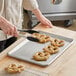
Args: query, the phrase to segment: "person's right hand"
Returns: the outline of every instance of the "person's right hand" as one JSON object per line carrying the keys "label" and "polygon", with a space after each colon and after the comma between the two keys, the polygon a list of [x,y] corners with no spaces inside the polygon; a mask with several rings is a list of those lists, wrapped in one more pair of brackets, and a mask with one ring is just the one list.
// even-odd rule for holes
{"label": "person's right hand", "polygon": [[12,24],[5,19],[6,18],[0,17],[0,28],[5,34],[17,37],[18,35],[18,34],[17,30],[15,26],[12,25],[14,24]]}

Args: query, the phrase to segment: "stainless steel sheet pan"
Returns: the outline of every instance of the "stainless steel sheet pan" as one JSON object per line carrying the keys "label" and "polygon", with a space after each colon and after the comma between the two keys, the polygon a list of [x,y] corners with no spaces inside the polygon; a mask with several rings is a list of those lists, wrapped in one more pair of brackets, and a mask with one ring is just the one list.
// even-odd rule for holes
{"label": "stainless steel sheet pan", "polygon": [[75,41],[73,39],[58,35],[50,33],[39,31],[41,34],[45,34],[50,36],[54,38],[58,38],[59,39],[64,40],[65,44],[62,48],[61,46],[60,49],[58,53],[51,55],[49,59],[46,61],[36,61],[32,58],[35,53],[39,51],[44,51],[42,49],[48,45],[49,45],[49,42],[45,43],[46,44],[41,44],[36,42],[28,41],[30,40],[25,40],[22,42],[9,52],[8,53],[9,56],[20,59],[26,61],[36,64],[43,66],[46,66],[50,64],[55,60],[61,55],[62,55],[63,52],[67,50],[66,49],[70,46],[71,46],[71,44]]}

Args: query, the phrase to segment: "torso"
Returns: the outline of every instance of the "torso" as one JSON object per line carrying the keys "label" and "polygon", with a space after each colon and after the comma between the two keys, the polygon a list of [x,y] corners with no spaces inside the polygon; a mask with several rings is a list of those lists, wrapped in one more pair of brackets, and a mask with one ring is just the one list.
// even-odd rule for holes
{"label": "torso", "polygon": [[[1,10],[3,6],[3,11],[1,15],[4,17],[14,25],[18,28],[22,28],[22,20],[23,22],[22,15],[22,0],[4,0],[4,7],[3,4],[3,0],[0,0],[0,12],[1,14]],[[0,29],[0,40],[5,40],[5,39],[10,37],[7,36],[6,38],[6,36]]]}

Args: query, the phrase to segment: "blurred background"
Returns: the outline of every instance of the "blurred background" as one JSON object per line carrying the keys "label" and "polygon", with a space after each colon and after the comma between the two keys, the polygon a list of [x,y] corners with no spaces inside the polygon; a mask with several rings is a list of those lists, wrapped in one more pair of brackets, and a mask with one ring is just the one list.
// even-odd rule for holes
{"label": "blurred background", "polygon": [[[61,27],[67,29],[73,30],[76,31],[76,0],[37,0],[39,5],[39,8],[45,17],[48,18],[51,22],[52,20],[53,25],[58,26],[56,27]],[[36,18],[34,14],[33,14],[29,11],[24,10],[24,17],[23,28],[31,28],[37,24],[40,22],[36,19]],[[26,25],[28,26],[25,26]]]}

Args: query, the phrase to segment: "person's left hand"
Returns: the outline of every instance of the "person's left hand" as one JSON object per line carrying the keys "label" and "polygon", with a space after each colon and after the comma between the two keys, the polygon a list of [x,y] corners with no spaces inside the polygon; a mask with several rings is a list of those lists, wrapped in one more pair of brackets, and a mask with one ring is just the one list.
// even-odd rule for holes
{"label": "person's left hand", "polygon": [[45,17],[42,15],[42,17],[40,19],[41,24],[46,27],[52,28],[53,26],[53,25],[50,20],[49,20]]}
{"label": "person's left hand", "polygon": [[33,10],[32,11],[40,22],[43,26],[51,28],[53,27],[53,25],[50,20],[47,19],[41,12],[38,8]]}

